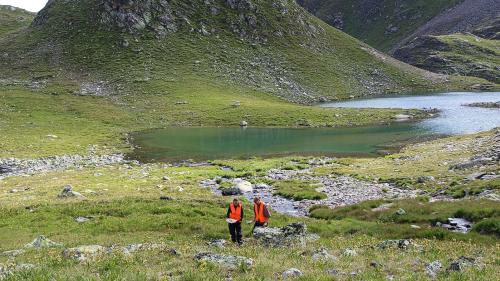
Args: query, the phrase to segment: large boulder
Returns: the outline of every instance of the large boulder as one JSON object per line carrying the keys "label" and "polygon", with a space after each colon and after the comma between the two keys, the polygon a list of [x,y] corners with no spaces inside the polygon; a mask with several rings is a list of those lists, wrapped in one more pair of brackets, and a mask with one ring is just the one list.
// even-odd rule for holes
{"label": "large boulder", "polygon": [[304,223],[294,223],[281,228],[273,228],[259,227],[255,228],[253,234],[255,238],[263,245],[269,247],[285,247],[293,245],[305,245],[308,238],[307,227]]}
{"label": "large boulder", "polygon": [[254,261],[251,259],[246,257],[238,256],[225,255],[213,253],[202,252],[195,255],[194,259],[199,262],[206,262],[216,264],[226,269],[233,270],[237,269],[238,267],[243,266],[247,268],[252,268]]}
{"label": "large boulder", "polygon": [[241,193],[248,193],[253,192],[253,188],[251,183],[247,181],[238,178],[234,180],[235,187],[234,185],[234,187],[238,189]]}

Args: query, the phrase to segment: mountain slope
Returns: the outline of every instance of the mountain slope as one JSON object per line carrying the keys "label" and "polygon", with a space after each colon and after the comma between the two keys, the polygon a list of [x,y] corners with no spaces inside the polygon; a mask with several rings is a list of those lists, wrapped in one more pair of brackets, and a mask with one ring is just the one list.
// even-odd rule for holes
{"label": "mountain slope", "polygon": [[418,37],[426,35],[446,35],[459,33],[472,32],[477,29],[486,26],[500,18],[500,1],[496,0],[463,0],[461,3],[441,13],[414,31],[392,48],[392,51],[394,51]]}
{"label": "mountain slope", "polygon": [[104,88],[142,89],[149,91],[173,84],[184,84],[199,80],[222,87],[227,84],[273,94],[289,101],[304,103],[340,99],[352,96],[366,96],[400,92],[440,90],[450,86],[446,77],[432,74],[393,60],[309,15],[291,0],[269,1],[228,0],[224,1],[164,1],[160,0],[118,1],[110,0],[64,1],[52,0],[36,17],[32,27],[11,40],[0,42],[0,49],[10,56],[4,63],[10,66],[8,73],[27,76],[26,69],[31,69],[34,75],[56,77],[62,76],[86,82],[110,81]]}
{"label": "mountain slope", "polygon": [[441,13],[461,2],[463,0],[437,0],[433,1],[427,0],[409,1],[387,0],[354,0],[350,1],[340,0],[298,0],[297,2],[315,15],[332,25],[382,51],[389,51],[407,37],[420,27]]}
{"label": "mountain slope", "polygon": [[[500,41],[495,39],[497,33],[493,31],[495,26],[490,26],[478,30],[475,33],[482,36],[490,36],[492,39],[481,37],[471,33],[463,34],[456,34],[436,36],[425,36],[417,38],[394,52],[394,56],[399,59],[421,68],[438,73],[473,76],[483,78],[495,83],[500,83]],[[497,22],[496,29],[499,27]]]}
{"label": "mountain slope", "polygon": [[22,28],[29,26],[35,15],[32,13],[22,9],[10,6],[4,5],[0,5],[0,38],[6,35],[9,33],[14,32]]}

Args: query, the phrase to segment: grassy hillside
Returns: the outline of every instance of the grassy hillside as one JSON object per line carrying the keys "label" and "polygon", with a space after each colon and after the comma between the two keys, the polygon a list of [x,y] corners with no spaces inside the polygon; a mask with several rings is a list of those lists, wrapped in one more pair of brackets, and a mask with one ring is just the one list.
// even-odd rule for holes
{"label": "grassy hillside", "polygon": [[10,6],[4,5],[0,5],[0,37],[2,37],[9,33],[17,31],[25,27],[29,26],[35,15],[32,13],[22,9]]}
{"label": "grassy hillside", "polygon": [[427,0],[409,1],[385,0],[356,0],[352,1],[336,0],[323,1],[319,0],[299,0],[298,2],[312,13],[326,22],[338,27],[347,33],[357,38],[382,51],[389,51],[400,41],[405,38],[427,22],[445,10],[454,6],[463,0],[443,0],[431,1]]}
{"label": "grassy hillside", "polygon": [[[145,129],[173,126],[237,126],[244,119],[251,126],[312,126],[333,127],[388,123],[399,110],[370,110],[326,109],[296,104],[385,94],[438,91],[449,89],[468,89],[470,85],[487,82],[477,79],[450,77],[433,74],[394,60],[309,15],[293,1],[238,1],[232,6],[223,1],[149,1],[119,2],[90,0],[82,1],[65,1],[55,0],[40,12],[31,26],[0,40],[0,51],[6,55],[0,60],[1,130],[0,156],[37,157],[67,153],[86,153],[88,145],[97,144],[112,147],[114,151],[124,151],[122,136],[128,132]],[[58,135],[57,141],[46,135]]]}
{"label": "grassy hillside", "polygon": [[[8,265],[25,263],[34,264],[34,268],[20,269],[5,280],[47,280],[56,279],[115,280],[119,279],[136,280],[224,280],[229,276],[236,280],[279,280],[282,272],[294,266],[305,274],[299,280],[328,280],[345,277],[349,280],[386,280],[389,276],[397,280],[434,280],[425,269],[430,262],[439,261],[443,267],[435,272],[438,280],[494,280],[498,273],[498,223],[499,217],[498,202],[482,199],[467,198],[461,201],[444,201],[430,202],[428,197],[404,200],[376,200],[337,209],[328,209],[317,205],[312,211],[314,218],[294,218],[274,213],[270,225],[279,226],[298,221],[306,222],[311,232],[320,235],[320,239],[308,242],[305,247],[270,248],[261,246],[249,236],[250,225],[243,225],[246,244],[240,248],[229,244],[221,249],[206,244],[213,239],[228,238],[227,226],[224,220],[227,205],[231,199],[215,196],[209,189],[200,187],[200,181],[217,177],[229,179],[243,176],[258,182],[272,169],[284,169],[301,162],[301,169],[308,168],[311,157],[216,161],[215,166],[175,167],[162,164],[120,164],[50,172],[4,179],[0,188],[0,264]],[[467,184],[488,182],[482,179],[469,182],[464,178],[470,173],[488,173],[498,166],[478,167],[471,170],[449,172],[448,166],[474,154],[473,151],[490,149],[479,144],[494,134],[488,133],[437,140],[406,149],[400,154],[374,159],[339,159],[314,169],[306,175],[329,175],[333,177],[346,173],[365,179],[381,176],[406,179],[409,191],[416,188],[432,193],[436,190],[447,190],[451,184],[454,189],[465,188]],[[3,251],[20,249],[40,234],[69,247],[92,245],[114,246],[112,251],[86,255],[88,260],[81,262],[63,257],[61,248],[29,249],[13,257]],[[240,267],[234,270],[228,270],[209,263],[198,263],[192,257],[200,251],[206,251],[252,258],[255,262],[253,268]],[[441,222],[452,216],[468,218],[474,222],[474,229],[468,234],[453,233],[436,226],[436,222]],[[393,248],[382,250],[377,247],[384,239],[412,239],[408,249]],[[459,271],[446,270],[452,261],[461,256],[473,257],[478,263],[461,267]],[[75,190],[84,194],[85,199],[56,197],[65,184],[71,184]],[[120,247],[137,243],[156,243],[155,247],[145,247],[129,254],[123,253]],[[316,262],[311,256],[322,247],[334,257]],[[423,175],[436,177],[434,181],[417,184],[416,178]],[[250,202],[243,200],[248,219],[252,211]],[[404,208],[407,214],[399,216],[393,214],[400,208]],[[88,217],[89,221],[79,223],[74,219],[81,216]],[[346,247],[355,250],[355,255],[343,254]],[[159,200],[159,196],[170,196],[174,200],[167,201]],[[380,211],[372,210],[383,204],[390,206]],[[443,147],[450,149],[453,153],[446,153]],[[233,168],[223,170],[218,165]],[[297,182],[308,182],[298,178]]]}
{"label": "grassy hillside", "polygon": [[9,58],[3,62],[2,76],[15,75],[28,79],[68,77],[83,82],[102,82],[111,92],[130,93],[159,91],[174,84],[186,85],[202,79],[223,90],[230,84],[272,94],[289,101],[302,103],[393,93],[443,90],[450,87],[462,87],[466,84],[428,73],[398,62],[376,52],[366,45],[312,17],[290,0],[274,1],[237,1],[233,8],[224,1],[207,2],[199,0],[166,2],[157,0],[134,1],[131,5],[123,4],[113,7],[114,0],[104,1],[105,5],[99,5],[93,0],[70,2],[55,0],[38,15],[32,28],[19,33],[14,39],[0,41],[0,49],[9,54]]}
{"label": "grassy hillside", "polygon": [[482,38],[469,33],[470,34],[457,34],[438,36],[431,36],[420,38],[401,48],[394,53],[395,57],[421,68],[438,73],[463,75],[481,77],[495,83],[500,83],[500,40]]}

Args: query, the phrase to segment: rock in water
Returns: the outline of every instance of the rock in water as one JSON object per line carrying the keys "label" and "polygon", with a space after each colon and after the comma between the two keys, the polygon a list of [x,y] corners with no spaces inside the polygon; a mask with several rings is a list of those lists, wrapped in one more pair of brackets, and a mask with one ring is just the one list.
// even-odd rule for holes
{"label": "rock in water", "polygon": [[285,247],[293,245],[305,245],[307,238],[307,226],[303,223],[294,223],[281,228],[272,228],[258,227],[254,229],[253,235],[259,242],[265,246],[270,247]]}
{"label": "rock in water", "polygon": [[60,198],[80,197],[83,197],[83,195],[77,192],[73,191],[73,190],[71,185],[66,185],[63,189],[61,193],[57,196]]}
{"label": "rock in water", "polygon": [[52,241],[42,235],[40,235],[32,241],[32,242],[25,245],[25,248],[33,248],[37,249],[44,248],[48,248],[61,247],[64,245],[63,244]]}
{"label": "rock in water", "polygon": [[290,268],[282,273],[282,277],[283,279],[294,278],[299,277],[303,275],[301,271],[295,268]]}
{"label": "rock in water", "polygon": [[199,262],[207,262],[217,264],[226,269],[234,270],[241,266],[244,266],[248,268],[252,267],[254,263],[252,259],[240,256],[234,256],[211,253],[203,252],[195,255],[194,259]]}
{"label": "rock in water", "polygon": [[247,181],[238,178],[234,180],[235,188],[236,188],[242,193],[246,193],[253,192],[253,188],[251,183]]}
{"label": "rock in water", "polygon": [[226,188],[222,189],[222,191],[221,192],[223,196],[229,196],[240,195],[241,193],[241,191],[237,188],[233,187],[235,188]]}
{"label": "rock in water", "polygon": [[246,121],[241,121],[240,123],[240,127],[247,127],[248,126],[248,122]]}
{"label": "rock in water", "polygon": [[86,246],[81,246],[73,248],[69,248],[63,251],[62,256],[69,259],[74,259],[78,261],[83,262],[89,259],[90,258],[94,258],[98,256],[107,252],[108,252],[108,249],[102,246],[98,245],[90,245]]}

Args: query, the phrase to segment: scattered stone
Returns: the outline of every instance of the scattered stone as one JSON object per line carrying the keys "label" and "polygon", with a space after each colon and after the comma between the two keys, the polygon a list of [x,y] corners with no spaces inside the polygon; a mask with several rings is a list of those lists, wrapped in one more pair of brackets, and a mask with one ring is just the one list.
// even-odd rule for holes
{"label": "scattered stone", "polygon": [[312,256],[312,260],[315,261],[331,261],[336,260],[336,257],[329,253],[327,249],[323,248],[320,248],[320,249],[314,252]]}
{"label": "scattered stone", "polygon": [[304,274],[301,271],[295,268],[290,268],[282,273],[282,277],[283,279],[294,278],[302,276]]}
{"label": "scattered stone", "polygon": [[410,227],[413,229],[421,229],[421,227],[417,225],[411,225]]}
{"label": "scattered stone", "polygon": [[246,121],[241,121],[239,125],[241,126],[239,127],[247,127],[248,126],[248,122]]}
{"label": "scattered stone", "polygon": [[381,204],[381,205],[377,207],[372,209],[373,212],[376,212],[388,210],[395,204],[393,203],[388,203],[384,204]]}
{"label": "scattered stone", "polygon": [[164,181],[170,181],[170,178],[167,176],[163,176],[162,179]]}
{"label": "scattered stone", "polygon": [[0,252],[0,256],[13,257],[23,254],[26,251],[23,249],[18,249],[16,250],[5,251],[1,253]]}
{"label": "scattered stone", "polygon": [[380,263],[379,263],[376,261],[371,261],[370,264],[371,267],[377,268],[381,267]]}
{"label": "scattered stone", "polygon": [[175,199],[169,196],[160,196],[160,200],[165,201],[172,201]]}
{"label": "scattered stone", "polygon": [[447,269],[447,271],[456,271],[461,272],[468,268],[476,265],[476,259],[469,257],[462,256],[458,258],[458,259],[451,262]]}
{"label": "scattered stone", "polygon": [[253,235],[259,242],[265,246],[270,247],[287,247],[296,244],[301,245],[305,245],[307,238],[307,226],[303,223],[295,223],[288,225],[281,228],[274,228],[258,227],[254,229]]}
{"label": "scattered stone", "polygon": [[81,217],[78,217],[74,220],[79,223],[83,223],[88,221],[91,219],[87,217],[79,216]]}
{"label": "scattered stone", "polygon": [[434,261],[426,265],[426,273],[429,277],[434,278],[436,278],[440,271],[441,272],[443,268],[442,263],[438,261]]}
{"label": "scattered stone", "polygon": [[17,272],[34,269],[36,266],[32,264],[10,264],[4,265],[6,264],[0,264],[0,280],[1,280],[8,277]]}
{"label": "scattered stone", "polygon": [[174,248],[170,248],[167,252],[171,255],[176,256],[180,256],[180,252],[176,249]]}
{"label": "scattered stone", "polygon": [[395,213],[396,215],[401,216],[406,214],[406,211],[403,209],[402,208],[398,209]]}
{"label": "scattered stone", "polygon": [[342,255],[346,257],[352,257],[357,256],[357,252],[354,250],[350,248],[346,248],[343,252]]}
{"label": "scattered stone", "polygon": [[271,187],[267,184],[265,183],[258,183],[255,185],[255,189],[260,189],[258,190],[263,189],[267,189]]}
{"label": "scattered stone", "polygon": [[56,139],[59,137],[56,135],[47,135],[46,137],[50,139]]}
{"label": "scattered stone", "polygon": [[6,165],[0,165],[0,174],[5,174],[14,172],[13,171],[13,170],[10,166]]}
{"label": "scattered stone", "polygon": [[110,251],[106,248],[102,246],[98,245],[87,245],[85,246],[80,246],[78,247],[65,249],[62,254],[64,258],[72,259],[76,260],[80,262],[83,262],[96,257],[102,254],[109,252]]}
{"label": "scattered stone", "polygon": [[435,181],[435,178],[432,176],[422,176],[417,178],[417,183],[427,183],[425,182]]}
{"label": "scattered stone", "polygon": [[226,269],[234,270],[241,266],[244,266],[248,268],[252,268],[254,261],[251,259],[246,257],[225,255],[212,253],[203,252],[195,255],[194,259],[199,262],[207,262],[217,264]]}
{"label": "scattered stone", "polygon": [[32,242],[25,245],[25,248],[33,248],[37,249],[44,248],[48,248],[63,247],[63,245],[62,243],[58,243],[50,240],[44,236],[42,235],[37,236]]}
{"label": "scattered stone", "polygon": [[80,197],[83,197],[83,195],[77,192],[73,191],[73,190],[71,185],[66,185],[63,189],[61,193],[57,196],[60,198]]}
{"label": "scattered stone", "polygon": [[224,248],[227,242],[226,240],[222,239],[215,239],[217,240],[213,240],[209,242],[208,243],[209,246],[220,248]]}
{"label": "scattered stone", "polygon": [[330,269],[326,270],[326,273],[331,276],[336,277],[341,276],[339,275],[344,275],[344,273],[336,269]]}
{"label": "scattered stone", "polygon": [[408,249],[411,245],[412,244],[410,240],[402,239],[398,240],[386,240],[378,244],[377,247],[378,248],[382,250],[389,248],[393,248],[396,247],[400,249],[404,250]]}

